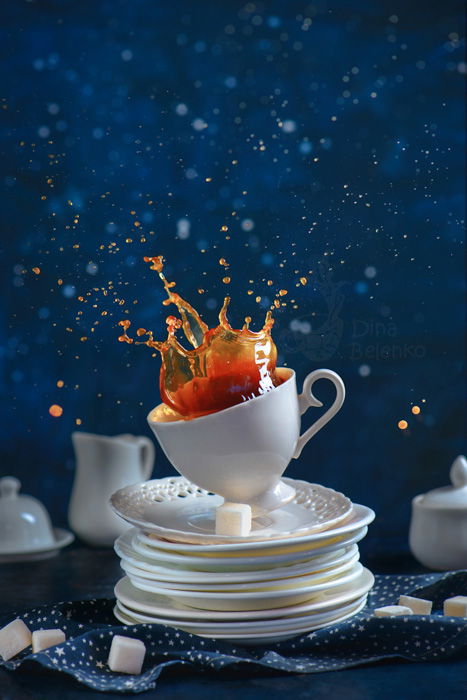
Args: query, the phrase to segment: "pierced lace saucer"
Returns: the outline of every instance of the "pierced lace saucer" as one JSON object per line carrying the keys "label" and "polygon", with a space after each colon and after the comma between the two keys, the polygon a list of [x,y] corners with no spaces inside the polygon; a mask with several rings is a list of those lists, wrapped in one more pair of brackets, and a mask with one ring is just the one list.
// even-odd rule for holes
{"label": "pierced lace saucer", "polygon": [[329,488],[303,481],[285,478],[284,482],[296,489],[295,497],[290,503],[264,516],[254,518],[250,534],[246,538],[215,535],[215,509],[224,502],[222,498],[196,486],[183,477],[165,477],[126,487],[113,494],[110,500],[111,506],[119,516],[144,531],[172,541],[199,544],[244,543],[250,541],[267,541],[299,536],[330,529],[348,517],[352,511],[352,503],[346,496]]}

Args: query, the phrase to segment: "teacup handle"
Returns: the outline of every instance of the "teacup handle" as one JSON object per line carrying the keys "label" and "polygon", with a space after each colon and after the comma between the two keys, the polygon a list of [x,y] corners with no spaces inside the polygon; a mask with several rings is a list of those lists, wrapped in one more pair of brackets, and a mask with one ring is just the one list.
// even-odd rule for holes
{"label": "teacup handle", "polygon": [[298,458],[304,446],[342,407],[345,397],[345,386],[342,380],[338,374],[331,370],[325,369],[317,369],[309,374],[304,381],[302,394],[298,396],[300,414],[303,415],[310,406],[319,407],[323,405],[313,394],[312,387],[315,382],[320,379],[328,379],[334,384],[336,391],[336,397],[333,403],[323,415],[314,423],[299,437],[293,458]]}

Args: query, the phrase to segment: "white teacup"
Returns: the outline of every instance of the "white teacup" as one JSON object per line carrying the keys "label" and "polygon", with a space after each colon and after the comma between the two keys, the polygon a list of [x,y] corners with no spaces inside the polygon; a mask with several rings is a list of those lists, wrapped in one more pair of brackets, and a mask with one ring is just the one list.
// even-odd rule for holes
{"label": "white teacup", "polygon": [[[221,496],[227,501],[250,504],[254,515],[265,513],[288,503],[294,496],[294,489],[280,480],[291,459],[299,456],[305,444],[341,409],[345,396],[345,386],[339,375],[329,369],[318,369],[310,373],[304,381],[302,394],[297,394],[295,371],[287,368],[278,368],[277,372],[284,380],[281,385],[266,393],[221,411],[190,420],[185,420],[163,403],[149,413],[148,422],[166,455],[177,471],[195,484]],[[336,397],[330,408],[300,436],[301,415],[311,406],[318,407],[323,405],[312,393],[313,382],[324,378],[332,381],[336,389]]]}

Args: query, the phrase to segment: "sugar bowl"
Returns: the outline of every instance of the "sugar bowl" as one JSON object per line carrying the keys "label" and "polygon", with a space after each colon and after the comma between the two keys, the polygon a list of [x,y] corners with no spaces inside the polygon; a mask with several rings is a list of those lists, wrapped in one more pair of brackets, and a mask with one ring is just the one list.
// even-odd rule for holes
{"label": "sugar bowl", "polygon": [[438,570],[446,570],[467,568],[467,459],[461,455],[456,458],[450,469],[451,485],[433,490],[415,497],[412,502],[412,515],[409,536],[410,549],[418,561],[428,568]]}

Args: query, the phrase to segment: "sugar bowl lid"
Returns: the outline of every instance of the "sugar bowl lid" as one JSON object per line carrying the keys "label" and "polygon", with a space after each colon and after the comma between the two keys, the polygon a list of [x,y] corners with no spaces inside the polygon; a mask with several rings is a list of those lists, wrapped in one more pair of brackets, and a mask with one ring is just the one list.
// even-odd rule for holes
{"label": "sugar bowl lid", "polygon": [[21,482],[13,476],[0,477],[0,553],[15,553],[23,551],[49,547],[55,543],[55,537],[48,512],[41,502],[31,496],[20,494]]}
{"label": "sugar bowl lid", "polygon": [[432,490],[419,496],[414,499],[418,506],[433,509],[467,509],[467,460],[465,456],[459,455],[454,461],[450,470],[450,477],[452,485]]}

